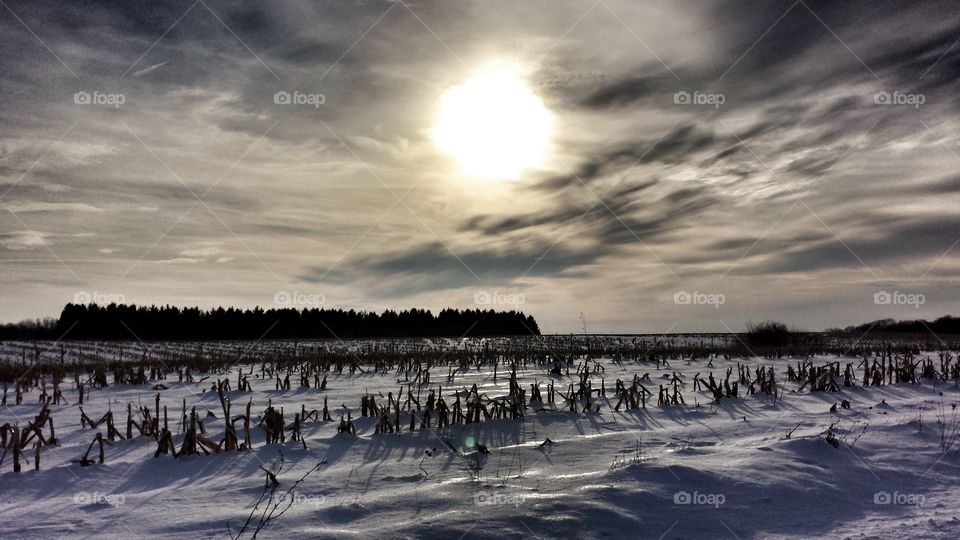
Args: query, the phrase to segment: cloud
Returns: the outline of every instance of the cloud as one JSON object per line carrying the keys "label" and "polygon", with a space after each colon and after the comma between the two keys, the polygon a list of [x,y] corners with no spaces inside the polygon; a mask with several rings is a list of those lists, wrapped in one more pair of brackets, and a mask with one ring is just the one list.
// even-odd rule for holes
{"label": "cloud", "polygon": [[51,245],[47,239],[50,234],[33,231],[12,231],[10,232],[4,232],[0,233],[0,246],[10,250],[27,250]]}
{"label": "cloud", "polygon": [[392,297],[418,292],[451,289],[472,285],[508,283],[518,279],[542,276],[576,277],[586,275],[572,270],[577,267],[594,261],[609,249],[599,246],[592,250],[572,250],[563,246],[552,246],[546,242],[532,242],[527,245],[510,248],[477,248],[453,251],[441,243],[434,242],[403,250],[403,252],[376,257],[364,257],[343,265],[343,269],[330,270],[318,267],[300,276],[304,281],[316,283],[356,283],[358,279],[378,292]]}
{"label": "cloud", "polygon": [[633,167],[659,161],[666,163],[675,163],[681,160],[693,159],[698,153],[718,144],[731,144],[731,141],[720,141],[712,132],[700,129],[692,124],[675,127],[662,136],[622,142],[612,148],[604,148],[592,153],[571,172],[546,179],[537,185],[540,189],[550,191],[587,183],[604,176],[618,173],[623,174]]}
{"label": "cloud", "polygon": [[19,202],[11,202],[6,205],[10,210],[16,213],[45,212],[93,212],[97,213],[104,212],[104,209],[86,203],[52,202],[28,201],[21,201]]}
{"label": "cloud", "polygon": [[767,273],[805,272],[843,267],[859,264],[868,271],[882,273],[883,266],[892,261],[909,261],[927,257],[931,261],[943,254],[960,238],[957,232],[960,228],[960,217],[935,215],[902,220],[894,226],[881,230],[872,238],[842,237],[838,239],[832,236],[821,241],[805,243],[771,256],[768,262],[757,267]]}
{"label": "cloud", "polygon": [[199,258],[185,257],[177,257],[169,259],[164,259],[153,261],[157,264],[169,265],[192,264],[196,264],[204,260]]}
{"label": "cloud", "polygon": [[654,103],[658,102],[662,104],[664,95],[677,91],[677,79],[668,76],[631,76],[617,80],[598,88],[579,100],[578,105],[588,108],[597,109],[608,109],[636,105],[641,102]]}
{"label": "cloud", "polygon": [[167,62],[160,62],[138,70],[133,72],[133,76],[138,77],[148,74],[154,71],[167,64]]}
{"label": "cloud", "polygon": [[221,248],[216,246],[201,246],[183,250],[179,253],[182,257],[195,258],[207,258],[221,253]]}

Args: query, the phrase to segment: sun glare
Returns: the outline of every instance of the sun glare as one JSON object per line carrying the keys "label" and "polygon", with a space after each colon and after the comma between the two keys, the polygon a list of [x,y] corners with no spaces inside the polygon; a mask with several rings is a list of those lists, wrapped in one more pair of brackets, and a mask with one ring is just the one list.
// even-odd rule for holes
{"label": "sun glare", "polygon": [[465,173],[479,177],[515,179],[525,170],[542,164],[548,149],[551,116],[541,99],[526,85],[521,69],[507,66],[496,66],[484,69],[464,84],[451,87],[441,97],[438,117],[433,136],[439,147],[456,158]]}

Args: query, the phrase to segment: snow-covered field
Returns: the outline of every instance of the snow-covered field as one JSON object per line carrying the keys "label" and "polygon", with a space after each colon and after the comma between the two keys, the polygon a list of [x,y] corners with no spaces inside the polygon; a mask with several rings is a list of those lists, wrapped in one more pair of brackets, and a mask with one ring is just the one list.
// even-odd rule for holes
{"label": "snow-covered field", "polygon": [[[82,410],[95,421],[112,409],[119,432],[126,434],[127,403],[153,408],[156,394],[170,411],[170,426],[177,449],[183,441],[178,420],[183,401],[198,410],[208,436],[219,443],[225,432],[219,397],[210,387],[215,379],[231,379],[232,415],[238,415],[252,398],[253,449],[186,456],[154,455],[159,444],[152,436],[115,441],[105,447],[105,463],[84,467],[72,462],[82,456],[98,430],[81,427],[78,394],[71,375],[60,385],[67,404],[50,405],[59,445],[41,448],[40,471],[34,471],[32,446],[21,457],[23,472],[13,473],[9,452],[0,467],[0,538],[236,538],[264,490],[266,470],[277,470],[283,460],[278,498],[315,465],[320,467],[292,489],[289,510],[264,525],[259,538],[568,538],[755,538],[804,537],[869,538],[957,538],[960,534],[960,455],[942,451],[937,418],[942,403],[948,424],[960,394],[954,380],[863,387],[859,368],[853,385],[834,392],[811,392],[786,379],[786,369],[800,359],[726,358],[671,359],[668,365],[601,358],[589,381],[596,391],[603,380],[607,395],[593,400],[600,412],[570,412],[564,400],[525,409],[525,420],[494,419],[442,428],[408,430],[409,420],[402,421],[402,433],[374,433],[377,418],[360,416],[361,395],[374,394],[379,405],[408,384],[397,370],[329,373],[326,389],[301,387],[295,374],[289,390],[276,390],[275,378],[261,379],[259,364],[237,365],[217,373],[192,373],[197,382],[179,382],[175,370],[167,379],[138,385],[112,385],[87,390]],[[441,387],[448,403],[475,384],[490,399],[509,394],[509,368],[500,364],[495,380],[491,365],[458,370],[438,358],[421,393]],[[748,394],[715,402],[709,390],[693,391],[693,375],[724,377],[729,366],[737,373],[737,361],[750,367],[773,366],[781,395]],[[294,411],[322,409],[325,396],[335,421],[307,421],[302,428],[305,441],[268,444],[256,421],[270,400],[291,422]],[[567,374],[550,376],[551,363],[531,363],[518,371],[518,383],[530,393],[530,382],[553,383],[562,391],[579,382],[575,357]],[[615,380],[629,381],[650,374],[645,386],[654,392],[644,408],[616,410]],[[25,427],[41,410],[39,388],[25,394],[21,405],[14,405],[12,383],[0,421]],[[657,406],[657,386],[669,384],[675,372],[686,404]],[[340,415],[350,410],[357,436],[337,432]],[[809,357],[817,367],[836,360],[856,367],[863,358]],[[237,368],[251,374],[252,393],[236,389]],[[8,343],[6,351],[14,361],[22,356]],[[838,447],[825,441],[830,425]],[[256,518],[241,537],[251,538]],[[918,354],[938,362],[939,353]]]}

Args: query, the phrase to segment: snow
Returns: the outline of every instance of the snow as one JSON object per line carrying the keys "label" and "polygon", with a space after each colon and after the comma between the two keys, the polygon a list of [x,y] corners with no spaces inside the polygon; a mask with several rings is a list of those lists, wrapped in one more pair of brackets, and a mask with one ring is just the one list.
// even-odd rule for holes
{"label": "snow", "polygon": [[[947,406],[960,400],[955,382],[844,388],[837,392],[797,393],[797,385],[785,381],[786,365],[798,359],[715,359],[711,370],[704,360],[676,360],[658,372],[655,362],[617,364],[603,360],[608,399],[600,399],[601,412],[574,414],[566,410],[527,411],[526,421],[500,420],[408,433],[374,434],[375,418],[360,418],[360,396],[367,392],[397,392],[397,374],[329,374],[327,389],[299,388],[291,376],[291,391],[275,391],[274,381],[250,377],[254,392],[230,391],[236,415],[251,397],[255,417],[271,402],[286,409],[288,423],[299,408],[321,409],[326,395],[335,420],[346,403],[351,408],[358,437],[336,433],[337,422],[305,423],[306,450],[298,441],[265,446],[263,429],[253,428],[253,450],[181,457],[154,456],[158,443],[144,436],[106,446],[106,464],[83,467],[70,462],[83,454],[97,430],[81,428],[74,384],[62,384],[68,405],[50,405],[60,445],[42,449],[40,471],[33,471],[32,449],[21,473],[13,473],[9,454],[0,467],[0,513],[3,538],[225,538],[236,535],[264,488],[262,466],[271,469],[285,459],[280,488],[283,492],[313,466],[326,462],[297,488],[290,511],[266,525],[259,538],[484,538],[569,537],[592,538],[793,538],[819,536],[838,538],[956,538],[960,533],[959,452],[941,453],[935,411],[942,397]],[[708,392],[692,392],[694,373],[720,375],[739,361],[752,366],[773,365],[785,393],[780,401],[764,394],[714,402]],[[613,382],[649,372],[654,386],[674,370],[685,378],[684,405],[658,407],[648,401],[646,409],[614,411]],[[236,379],[236,371],[215,374],[203,383],[179,383],[175,373],[160,393],[175,432],[182,398],[203,416],[211,410],[218,419],[203,418],[207,434],[218,441],[224,432],[219,399],[209,386],[215,377]],[[112,408],[120,432],[125,432],[127,402],[153,407],[155,381],[143,386],[123,385],[91,390],[82,408],[94,420]],[[436,366],[431,373],[431,387],[443,386],[445,398],[475,382],[491,397],[508,394],[507,370],[501,366],[496,382],[488,370],[458,371],[454,384],[447,381],[448,366]],[[11,388],[7,406],[0,408],[0,424],[17,422],[22,427],[40,411],[37,389],[25,395],[23,405],[13,405]],[[545,366],[520,371],[520,385],[549,380]],[[823,432],[837,421],[838,449],[824,442]],[[480,454],[468,444],[470,438],[488,447],[490,454]],[[555,379],[559,389],[577,380],[571,376]],[[828,411],[846,398],[852,408]],[[836,358],[814,358],[817,366]],[[178,449],[184,435],[174,435]]]}

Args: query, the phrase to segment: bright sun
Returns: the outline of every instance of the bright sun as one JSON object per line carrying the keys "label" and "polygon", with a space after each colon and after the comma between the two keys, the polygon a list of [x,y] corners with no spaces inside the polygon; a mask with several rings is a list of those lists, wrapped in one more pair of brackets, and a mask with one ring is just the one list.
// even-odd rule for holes
{"label": "bright sun", "polygon": [[540,98],[526,85],[520,69],[506,66],[498,66],[485,69],[463,84],[451,87],[441,96],[438,120],[432,136],[442,149],[452,155],[459,161],[464,172],[480,177],[516,179],[524,170],[540,165],[544,160],[548,147],[551,116]]}

